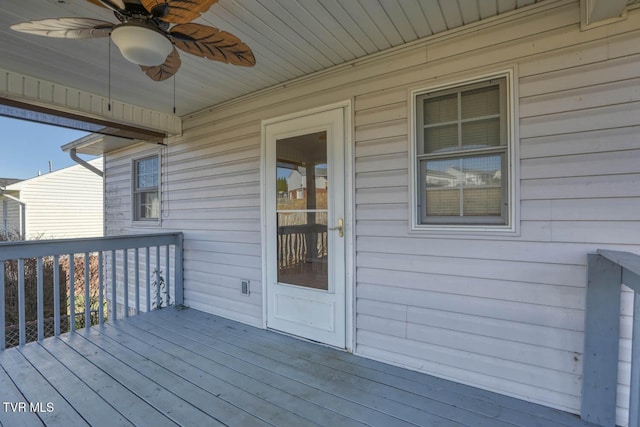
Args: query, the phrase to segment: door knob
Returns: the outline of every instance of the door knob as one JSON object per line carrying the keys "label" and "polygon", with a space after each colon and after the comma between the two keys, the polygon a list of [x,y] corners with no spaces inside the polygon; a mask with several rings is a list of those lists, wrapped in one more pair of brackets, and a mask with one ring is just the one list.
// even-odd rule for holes
{"label": "door knob", "polygon": [[344,235],[344,223],[343,218],[340,218],[339,217],[337,226],[329,228],[329,230],[338,230],[339,236],[339,237],[343,237]]}

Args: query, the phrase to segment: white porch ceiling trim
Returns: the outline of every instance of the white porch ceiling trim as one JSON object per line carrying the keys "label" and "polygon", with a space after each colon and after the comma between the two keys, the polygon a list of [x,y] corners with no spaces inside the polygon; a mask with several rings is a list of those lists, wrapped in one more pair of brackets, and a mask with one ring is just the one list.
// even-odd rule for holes
{"label": "white porch ceiling trim", "polygon": [[50,108],[60,111],[135,127],[143,128],[166,133],[170,136],[182,134],[182,119],[174,115],[126,103],[88,92],[0,68],[0,97],[11,99],[32,105]]}

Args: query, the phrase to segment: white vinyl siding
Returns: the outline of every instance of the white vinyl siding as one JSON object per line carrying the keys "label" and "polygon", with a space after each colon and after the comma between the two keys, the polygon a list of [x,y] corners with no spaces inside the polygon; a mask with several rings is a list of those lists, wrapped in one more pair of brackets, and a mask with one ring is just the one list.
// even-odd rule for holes
{"label": "white vinyl siding", "polygon": [[[640,146],[638,120],[640,113],[640,9],[630,10],[626,20],[588,31],[579,31],[579,1],[548,2],[459,31],[431,38],[396,51],[277,88],[185,118],[184,135],[168,140],[168,186],[162,186],[163,208],[169,209],[160,229],[185,231],[185,305],[256,325],[262,325],[260,182],[260,121],[352,98],[354,107],[354,172],[355,223],[345,225],[355,230],[355,353],[578,414],[580,406],[587,253],[602,248],[640,252],[640,222],[634,213],[640,211]],[[469,79],[514,67],[515,120],[520,134],[513,147],[518,152],[514,183],[518,187],[519,229],[513,234],[448,232],[412,233],[410,179],[410,91]],[[142,231],[125,221],[130,211],[130,159],[149,154],[143,146],[107,155],[107,232],[114,234]],[[622,324],[621,380],[618,424],[625,424],[630,328],[628,294],[624,295]],[[240,294],[240,281],[251,280],[251,296]]]}
{"label": "white vinyl siding", "polygon": [[[131,158],[145,158],[156,152],[144,144],[110,154],[106,161],[107,176],[106,195],[107,216],[106,233],[110,235],[159,231],[182,231],[185,237],[184,267],[185,305],[254,325],[261,325],[262,301],[259,212],[260,203],[259,188],[259,121],[255,126],[226,129],[208,123],[190,128],[183,138],[163,149],[161,167],[163,180],[161,184],[162,216],[161,224],[130,221],[132,175],[130,170]],[[251,293],[248,298],[240,293],[241,280],[250,280]]]}
{"label": "white vinyl siding", "polygon": [[[103,199],[103,181],[101,177],[80,165],[69,167],[13,184],[7,188],[15,191],[14,195],[26,204],[26,239],[40,239],[65,238],[98,237],[103,235],[103,220],[104,216]],[[13,206],[14,217],[19,228],[19,208],[15,202],[9,201],[9,206]],[[88,162],[95,167],[102,170],[103,164],[103,158],[98,158]]]}

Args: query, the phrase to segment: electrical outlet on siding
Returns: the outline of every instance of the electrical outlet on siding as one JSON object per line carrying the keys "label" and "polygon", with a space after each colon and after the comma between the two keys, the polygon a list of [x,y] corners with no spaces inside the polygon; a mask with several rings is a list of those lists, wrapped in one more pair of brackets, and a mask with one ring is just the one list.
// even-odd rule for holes
{"label": "electrical outlet on siding", "polygon": [[248,280],[242,280],[241,283],[241,293],[246,296],[249,296],[250,294],[250,281]]}

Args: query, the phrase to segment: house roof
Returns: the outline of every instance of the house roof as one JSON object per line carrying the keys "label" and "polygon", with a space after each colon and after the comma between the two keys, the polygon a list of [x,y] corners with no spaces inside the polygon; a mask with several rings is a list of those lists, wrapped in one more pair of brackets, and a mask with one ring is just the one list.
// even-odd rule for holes
{"label": "house roof", "polygon": [[[49,178],[60,174],[64,174],[74,170],[78,168],[85,168],[81,165],[73,165],[68,167],[60,169],[24,180],[20,180],[6,187],[6,191],[20,191],[26,186],[30,185],[41,180],[45,180]],[[88,161],[92,166],[102,169],[103,165],[103,161],[102,156]]]}
{"label": "house roof", "polygon": [[5,187],[9,185],[13,184],[20,181],[20,179],[10,178],[0,178],[0,187],[4,188]]}
{"label": "house roof", "polygon": [[125,147],[131,143],[130,139],[121,138],[114,136],[91,133],[83,137],[70,142],[60,147],[62,151],[67,152],[74,149],[83,154],[99,156],[103,153]]}

